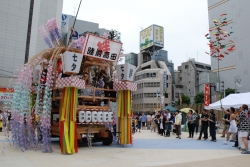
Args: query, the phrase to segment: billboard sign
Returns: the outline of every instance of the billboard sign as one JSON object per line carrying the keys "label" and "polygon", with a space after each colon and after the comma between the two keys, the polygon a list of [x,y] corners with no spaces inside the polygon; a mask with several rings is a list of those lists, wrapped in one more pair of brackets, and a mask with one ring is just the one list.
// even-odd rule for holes
{"label": "billboard sign", "polygon": [[163,27],[156,25],[151,25],[151,26],[145,29],[140,32],[140,50],[144,50],[154,46],[162,48],[164,47],[164,31]]}
{"label": "billboard sign", "polygon": [[205,106],[209,106],[210,102],[210,85],[208,84],[204,84],[204,93],[205,91],[204,96],[204,104]]}
{"label": "billboard sign", "polygon": [[163,84],[164,91],[166,91],[167,87],[166,84],[167,86],[167,73],[168,72],[164,71],[163,80],[164,81]]}
{"label": "billboard sign", "polygon": [[114,41],[101,37],[91,34],[87,34],[83,48],[83,55],[100,59],[103,59],[108,61],[117,62],[122,48],[122,43]]}

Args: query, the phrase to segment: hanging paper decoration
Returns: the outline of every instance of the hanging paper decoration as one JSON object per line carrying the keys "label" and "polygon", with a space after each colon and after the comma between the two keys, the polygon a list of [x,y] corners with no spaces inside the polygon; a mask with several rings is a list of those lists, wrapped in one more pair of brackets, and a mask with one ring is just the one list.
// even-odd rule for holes
{"label": "hanging paper decoration", "polygon": [[[215,27],[214,29],[210,29],[210,35],[206,34],[205,37],[208,39],[210,39],[208,45],[210,49],[210,56],[218,59],[218,77],[219,87],[220,87],[219,62],[221,60],[231,52],[235,51],[235,47],[234,42],[230,39],[227,40],[228,36],[229,38],[233,32],[232,31],[228,33],[224,28],[226,28],[226,26],[228,26],[227,18],[224,17],[228,14],[221,14],[221,19],[220,17],[218,22],[218,20],[213,20]],[[220,96],[220,98],[220,101],[222,107],[221,98]],[[208,52],[204,52],[207,54],[208,54]]]}

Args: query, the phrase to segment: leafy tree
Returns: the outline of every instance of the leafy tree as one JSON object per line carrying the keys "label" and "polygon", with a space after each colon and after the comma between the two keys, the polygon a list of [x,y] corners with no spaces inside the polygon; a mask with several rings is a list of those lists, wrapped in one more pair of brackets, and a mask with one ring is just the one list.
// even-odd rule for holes
{"label": "leafy tree", "polygon": [[201,103],[205,102],[204,101],[204,92],[202,92],[198,93],[194,98],[194,101],[196,104]]}
{"label": "leafy tree", "polygon": [[230,94],[234,94],[235,93],[235,89],[230,88],[226,88],[228,89],[225,89],[225,96],[228,96]]}
{"label": "leafy tree", "polygon": [[[185,95],[181,95],[182,99],[182,104],[190,104],[190,97]],[[176,105],[180,105],[180,99],[178,99],[178,102],[177,100]]]}
{"label": "leafy tree", "polygon": [[[112,30],[108,32],[108,39],[119,42],[121,42],[121,33],[119,31],[111,29]],[[123,50],[124,51],[122,47],[121,52],[121,54],[123,54]]]}

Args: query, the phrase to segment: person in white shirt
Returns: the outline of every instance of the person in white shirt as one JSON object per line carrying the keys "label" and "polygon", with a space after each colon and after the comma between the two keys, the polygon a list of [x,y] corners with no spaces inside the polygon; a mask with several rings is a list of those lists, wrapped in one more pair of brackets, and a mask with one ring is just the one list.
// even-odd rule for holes
{"label": "person in white shirt", "polygon": [[181,128],[182,116],[179,110],[176,110],[175,115],[176,113],[175,120],[175,125],[177,137],[175,137],[181,139]]}
{"label": "person in white shirt", "polygon": [[147,120],[146,124],[147,126],[147,130],[151,129],[150,128],[151,123],[152,125],[152,118],[150,114],[148,112],[148,115],[146,117],[146,122]]}

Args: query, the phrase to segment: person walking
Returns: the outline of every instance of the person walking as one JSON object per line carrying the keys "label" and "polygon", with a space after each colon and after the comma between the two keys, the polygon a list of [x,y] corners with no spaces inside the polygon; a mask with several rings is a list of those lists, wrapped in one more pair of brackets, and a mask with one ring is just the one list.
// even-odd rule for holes
{"label": "person walking", "polygon": [[209,127],[211,136],[211,140],[212,142],[216,142],[216,119],[215,114],[213,108],[210,112],[209,118],[208,119],[209,123]]}
{"label": "person walking", "polygon": [[187,125],[188,123],[189,137],[187,138],[193,138],[194,132],[194,122],[193,111],[191,110],[190,109],[187,115],[187,123],[188,121]]}
{"label": "person walking", "polygon": [[0,111],[0,132],[2,132],[3,126],[3,113],[1,109]]}
{"label": "person walking", "polygon": [[176,110],[175,115],[175,125],[176,133],[177,137],[175,137],[181,139],[181,127],[182,117],[180,113],[179,115],[180,111],[178,110]]}
{"label": "person walking", "polygon": [[[224,126],[222,134],[222,136],[220,137],[224,138],[226,133],[228,130],[230,126],[230,122],[224,121]],[[230,118],[229,110],[224,111],[226,110],[223,111],[225,112],[224,119],[229,120]]]}
{"label": "person walking", "polygon": [[202,135],[204,132],[204,137],[203,137],[205,141],[208,137],[208,131],[207,133],[208,127],[208,121],[209,115],[208,117],[207,110],[205,109],[203,109],[202,115],[200,119],[201,121],[201,127],[200,134],[197,140],[201,140]]}
{"label": "person walking", "polygon": [[[238,137],[238,130],[239,124],[239,120],[235,119],[237,130],[237,132],[235,138],[235,144],[231,147],[238,147],[239,146]],[[236,109],[235,114],[235,118],[239,115],[240,111],[240,109]]]}
{"label": "person walking", "polygon": [[241,154],[250,154],[250,151],[248,149],[248,141],[247,139],[250,128],[248,116],[248,106],[245,104],[243,104],[241,108],[241,112],[240,113],[237,117],[237,119],[241,120],[240,121],[239,130],[239,140],[243,140],[242,141],[245,147],[245,150],[242,150]]}
{"label": "person walking", "polygon": [[199,115],[197,110],[195,110],[195,112],[193,114],[194,122],[194,126],[193,124],[194,128],[194,132],[196,133],[196,136],[198,134],[198,130],[199,126],[200,115]]}
{"label": "person walking", "polygon": [[146,116],[143,112],[141,118],[142,127],[142,131],[146,126],[145,127],[146,120]]}
{"label": "person walking", "polygon": [[146,121],[147,126],[147,130],[149,130],[152,123],[152,116],[148,113],[146,117],[147,123]]}
{"label": "person walking", "polygon": [[[226,141],[222,142],[225,144],[228,144],[228,140],[229,140],[231,134],[233,134],[237,133],[237,129],[235,119],[235,114],[234,116],[235,111],[236,110],[232,107],[231,106],[229,112],[230,118],[231,119],[227,120],[223,118],[222,120],[226,122],[230,122],[230,126],[228,132],[227,131],[227,136]],[[224,110],[223,107],[222,110]]]}
{"label": "person walking", "polygon": [[155,132],[156,130],[157,125],[157,121],[155,117],[155,114],[152,114],[152,129],[153,127],[152,131]]}
{"label": "person walking", "polygon": [[137,123],[137,130],[135,131],[139,130],[140,133],[141,127],[141,115],[140,114],[136,117]]}

